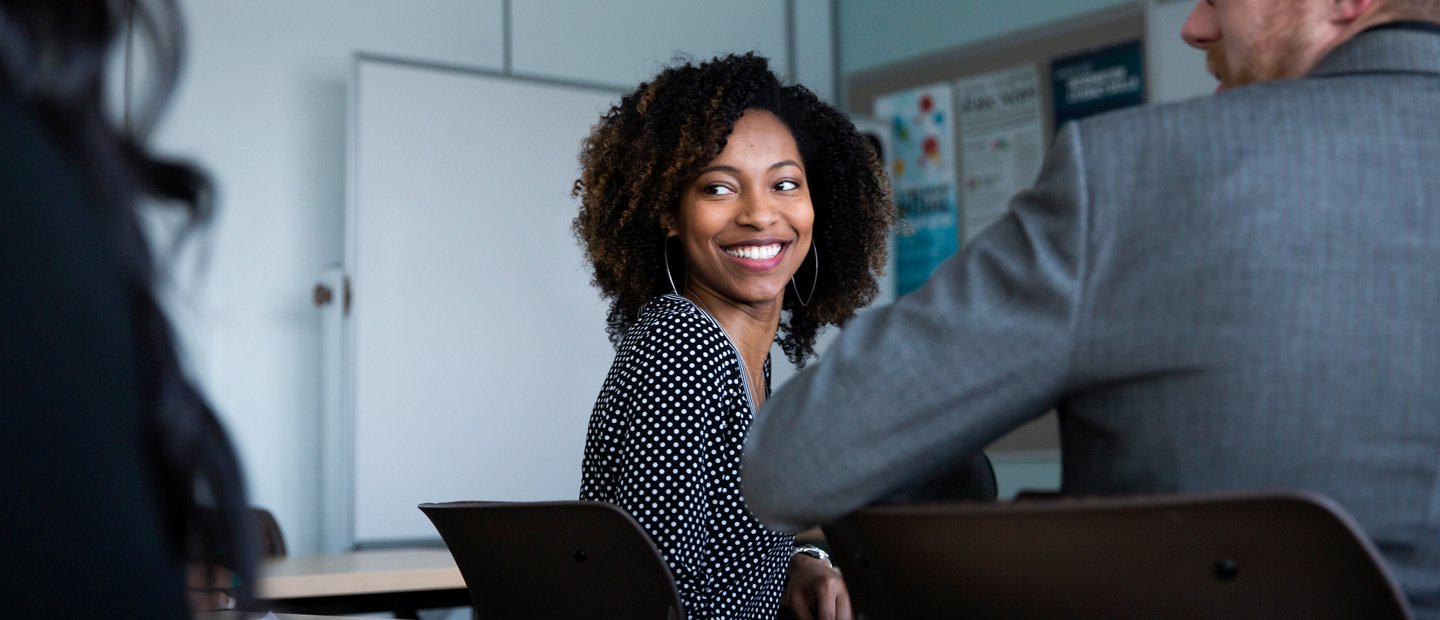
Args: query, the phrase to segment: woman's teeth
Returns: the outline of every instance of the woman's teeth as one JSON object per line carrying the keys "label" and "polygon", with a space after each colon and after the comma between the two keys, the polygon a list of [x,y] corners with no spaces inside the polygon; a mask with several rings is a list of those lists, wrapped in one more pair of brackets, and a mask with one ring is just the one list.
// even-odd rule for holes
{"label": "woman's teeth", "polygon": [[725,249],[726,253],[737,257],[752,260],[767,260],[776,256],[782,248],[782,244],[778,243],[761,246],[738,246]]}

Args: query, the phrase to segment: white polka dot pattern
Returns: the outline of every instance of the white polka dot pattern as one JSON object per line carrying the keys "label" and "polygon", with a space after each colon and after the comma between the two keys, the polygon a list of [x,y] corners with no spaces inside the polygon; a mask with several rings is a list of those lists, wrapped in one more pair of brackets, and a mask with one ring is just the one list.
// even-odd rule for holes
{"label": "white polka dot pattern", "polygon": [[[775,619],[794,536],[766,529],[746,508],[740,494],[740,455],[753,415],[738,354],[719,325],[690,301],[672,294],[649,301],[623,340],[593,410],[584,453],[580,499],[611,502],[627,510],[648,531],[670,566],[690,618]],[[763,368],[769,393],[769,359]]]}

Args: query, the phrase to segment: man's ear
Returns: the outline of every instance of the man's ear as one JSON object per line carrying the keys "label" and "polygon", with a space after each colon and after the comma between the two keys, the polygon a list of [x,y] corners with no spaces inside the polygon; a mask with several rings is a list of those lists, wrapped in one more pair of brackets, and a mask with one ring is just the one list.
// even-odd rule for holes
{"label": "man's ear", "polygon": [[1383,0],[1333,0],[1333,5],[1330,12],[1330,20],[1337,25],[1346,26],[1369,17],[1383,6]]}

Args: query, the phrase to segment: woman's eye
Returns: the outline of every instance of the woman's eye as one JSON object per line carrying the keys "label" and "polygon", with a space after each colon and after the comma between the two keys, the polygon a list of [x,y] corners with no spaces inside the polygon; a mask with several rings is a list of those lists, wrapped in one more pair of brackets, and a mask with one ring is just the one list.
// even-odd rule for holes
{"label": "woman's eye", "polygon": [[775,185],[775,189],[779,191],[791,191],[799,188],[798,182],[791,180],[783,180]]}
{"label": "woman's eye", "polygon": [[711,195],[727,195],[733,193],[731,189],[723,185],[717,184],[711,184],[704,187],[702,191],[706,194]]}

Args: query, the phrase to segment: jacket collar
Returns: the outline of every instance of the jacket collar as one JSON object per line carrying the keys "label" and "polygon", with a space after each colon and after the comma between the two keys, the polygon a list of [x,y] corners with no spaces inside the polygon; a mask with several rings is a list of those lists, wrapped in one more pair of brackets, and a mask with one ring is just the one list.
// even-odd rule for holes
{"label": "jacket collar", "polygon": [[1309,74],[1313,77],[1326,77],[1362,73],[1415,73],[1440,75],[1440,25],[1426,22],[1397,22],[1378,26],[1362,32],[1327,55]]}

